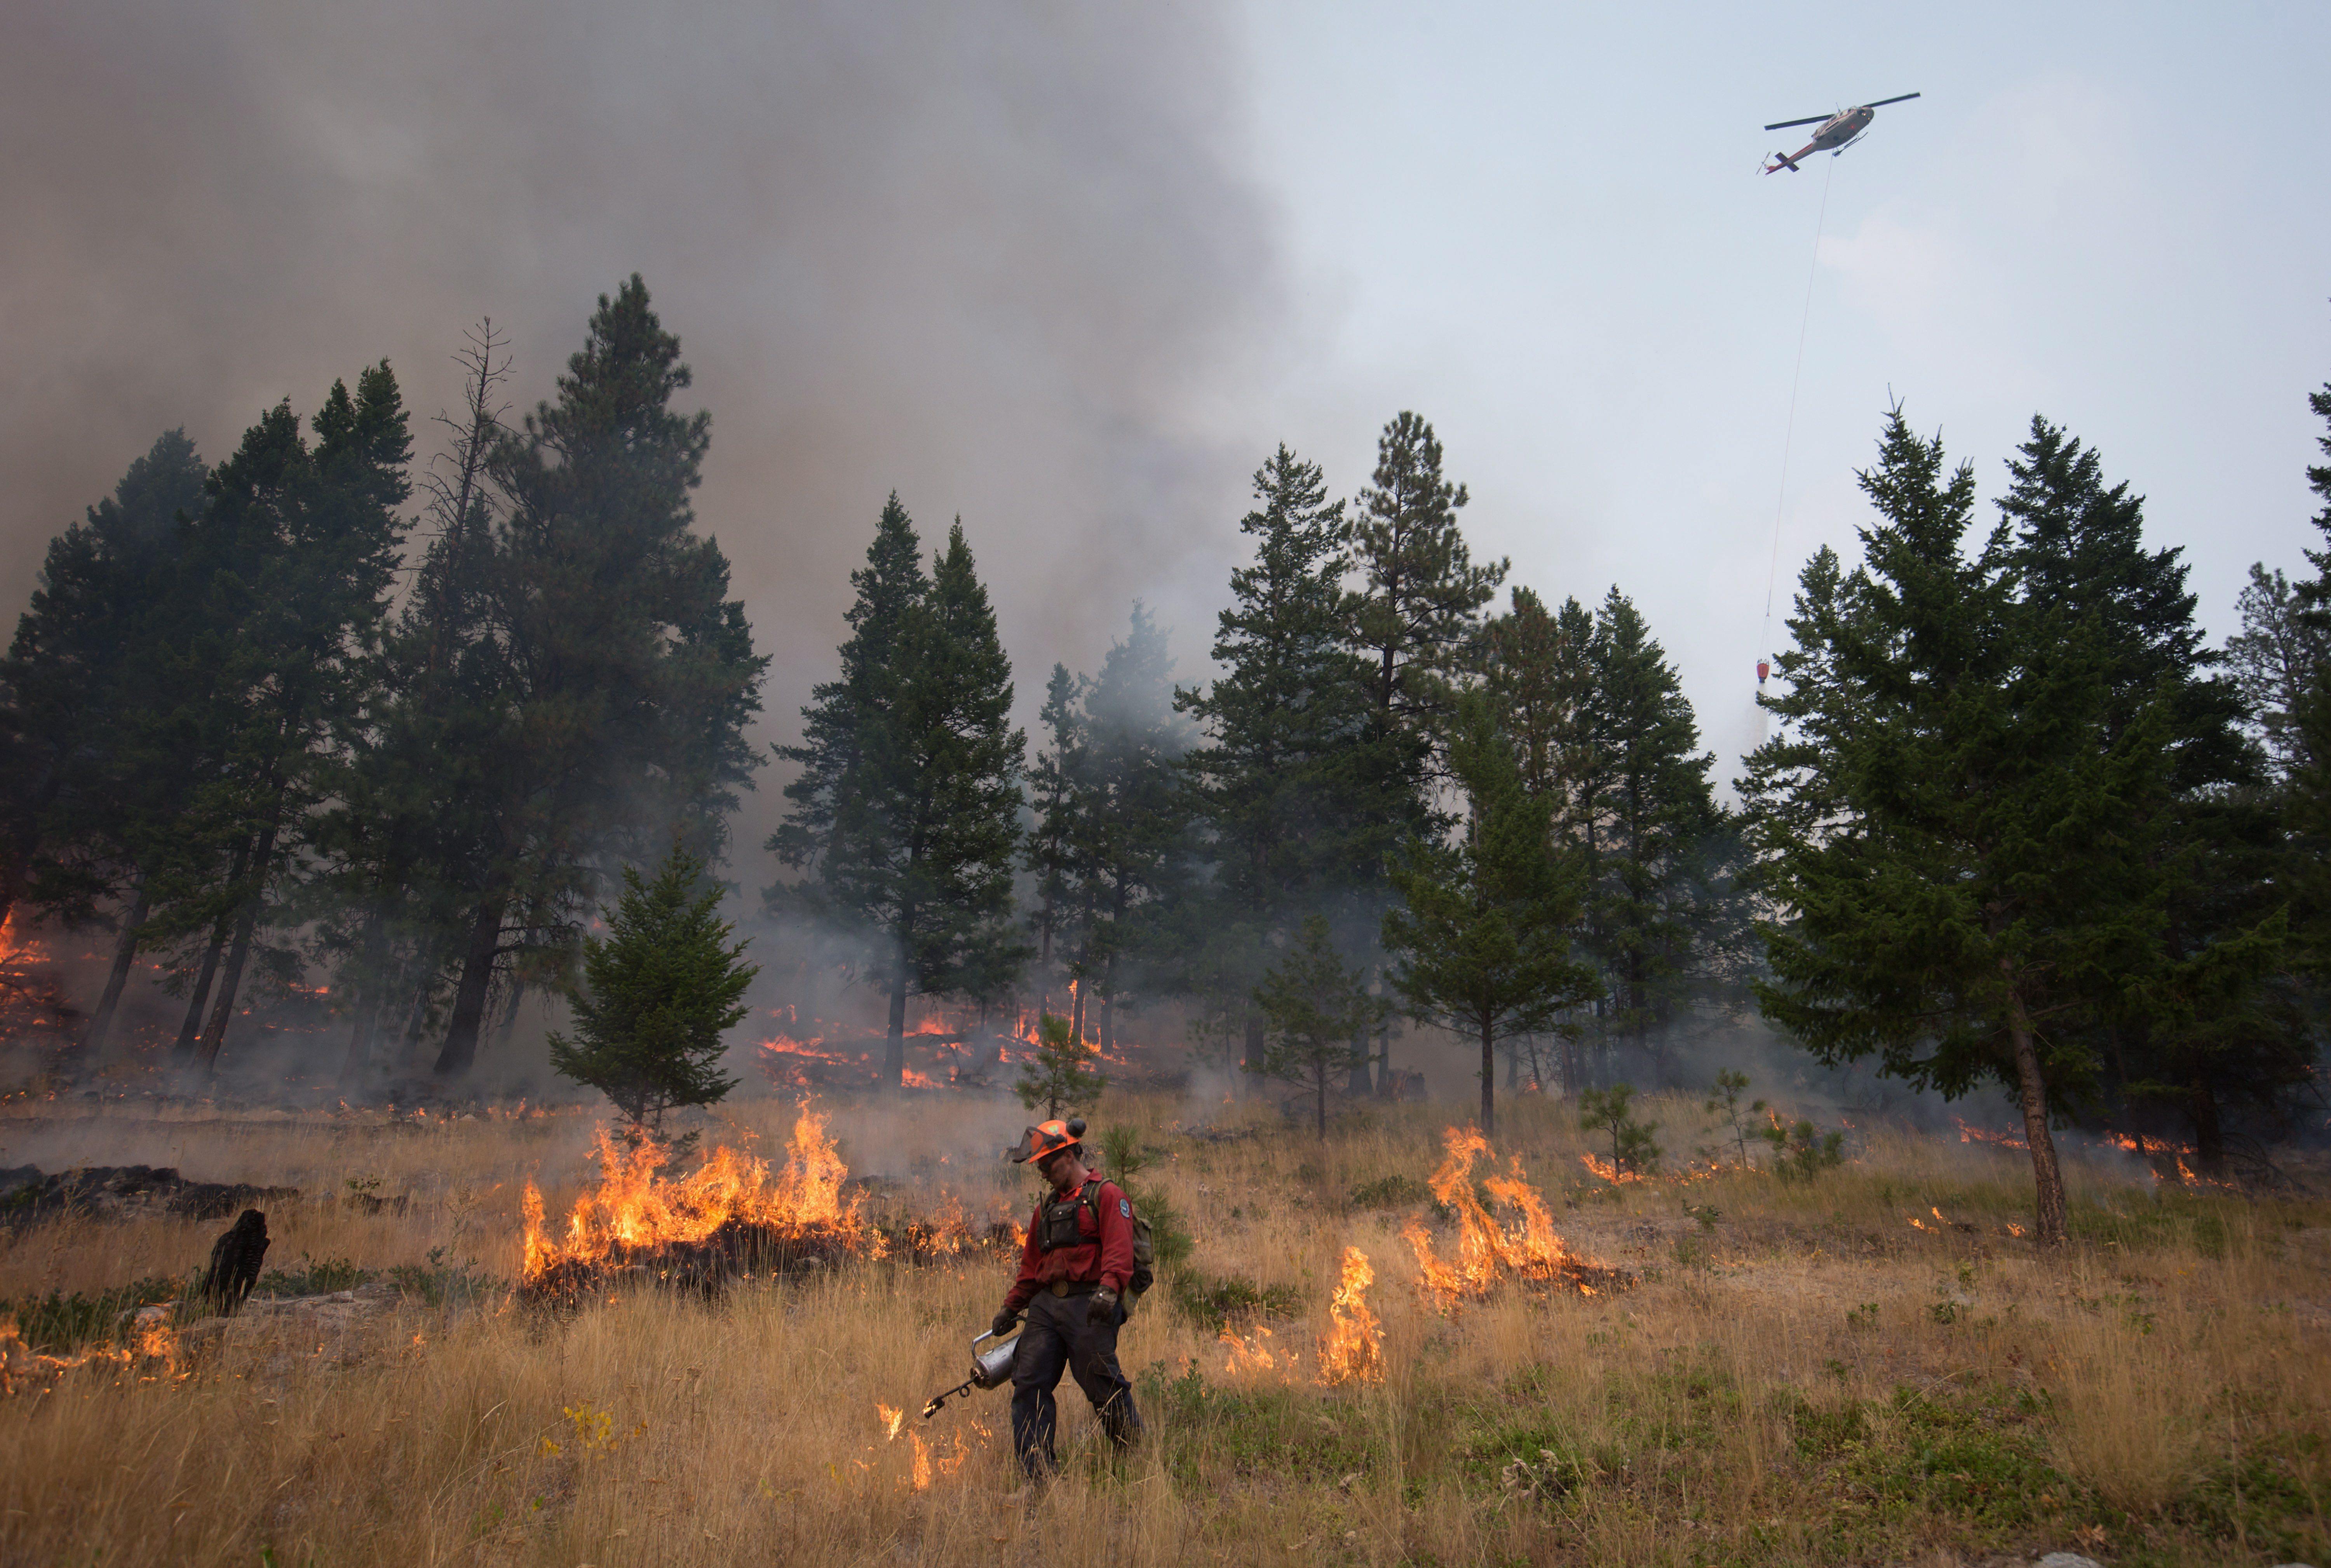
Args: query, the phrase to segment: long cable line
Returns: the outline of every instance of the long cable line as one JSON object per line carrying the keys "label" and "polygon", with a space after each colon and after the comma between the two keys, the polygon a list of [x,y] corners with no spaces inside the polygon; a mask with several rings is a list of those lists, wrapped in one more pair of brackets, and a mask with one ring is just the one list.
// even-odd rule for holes
{"label": "long cable line", "polygon": [[1818,270],[1819,247],[1825,223],[1826,204],[1835,165],[1834,155],[1825,174],[1805,294],[1788,409],[1768,583],[1767,595],[1760,637],[1759,660],[1773,657],[1770,627],[1773,603],[1777,583],[1777,569],[1785,503],[1785,490],[1793,432],[1793,422],[1810,315],[1811,301]]}

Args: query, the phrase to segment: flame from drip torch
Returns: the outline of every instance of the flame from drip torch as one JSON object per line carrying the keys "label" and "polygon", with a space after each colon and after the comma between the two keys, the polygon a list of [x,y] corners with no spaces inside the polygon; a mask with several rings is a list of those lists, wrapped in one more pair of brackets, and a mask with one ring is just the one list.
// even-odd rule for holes
{"label": "flame from drip torch", "polygon": [[1384,1379],[1383,1329],[1365,1297],[1375,1275],[1368,1257],[1356,1247],[1346,1247],[1341,1275],[1330,1306],[1330,1329],[1318,1352],[1319,1381],[1329,1385],[1356,1382],[1375,1383]]}
{"label": "flame from drip torch", "polygon": [[1452,1264],[1440,1259],[1423,1226],[1413,1216],[1401,1232],[1415,1254],[1424,1287],[1444,1312],[1462,1299],[1485,1296],[1503,1271],[1526,1278],[1545,1279],[1553,1276],[1571,1259],[1565,1245],[1554,1231],[1542,1197],[1528,1186],[1518,1155],[1512,1157],[1509,1175],[1492,1175],[1484,1183],[1494,1197],[1520,1210],[1524,1220],[1518,1231],[1502,1228],[1489,1216],[1475,1194],[1470,1174],[1475,1161],[1491,1155],[1488,1142],[1478,1129],[1451,1127],[1445,1134],[1446,1155],[1428,1183],[1437,1197],[1457,1212],[1461,1229],[1459,1255]]}

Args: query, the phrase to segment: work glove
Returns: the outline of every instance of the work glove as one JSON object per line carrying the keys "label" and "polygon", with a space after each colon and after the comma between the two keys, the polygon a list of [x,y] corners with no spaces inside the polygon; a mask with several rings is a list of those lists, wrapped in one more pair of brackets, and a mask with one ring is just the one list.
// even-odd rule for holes
{"label": "work glove", "polygon": [[1091,1293],[1088,1297],[1086,1322],[1088,1326],[1115,1326],[1118,1297],[1117,1292],[1102,1288]]}
{"label": "work glove", "polygon": [[1008,1308],[1003,1308],[996,1313],[991,1323],[991,1333],[998,1338],[1004,1336],[1019,1320],[1019,1314]]}

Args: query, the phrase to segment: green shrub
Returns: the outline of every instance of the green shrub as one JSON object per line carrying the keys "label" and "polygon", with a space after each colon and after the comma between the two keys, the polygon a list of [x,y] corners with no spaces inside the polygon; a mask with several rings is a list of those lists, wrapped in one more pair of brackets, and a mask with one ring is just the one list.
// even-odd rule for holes
{"label": "green shrub", "polygon": [[175,1277],[147,1277],[128,1285],[100,1290],[93,1294],[52,1292],[47,1296],[0,1300],[0,1320],[14,1319],[20,1336],[30,1349],[53,1354],[64,1354],[87,1345],[115,1343],[121,1322],[137,1309],[178,1298],[184,1291],[184,1281]]}
{"label": "green shrub", "polygon": [[1350,1189],[1348,1201],[1353,1207],[1372,1210],[1390,1210],[1412,1207],[1432,1200],[1433,1194],[1425,1183],[1406,1173],[1395,1173],[1374,1181],[1356,1184]]}
{"label": "green shrub", "polygon": [[1810,1120],[1800,1119],[1792,1126],[1785,1126],[1776,1121],[1757,1135],[1773,1146],[1776,1156],[1772,1170],[1784,1181],[1809,1180],[1822,1172],[1842,1164],[1843,1132],[1820,1133]]}
{"label": "green shrub", "polygon": [[1232,1320],[1262,1317],[1292,1317],[1299,1308],[1299,1298],[1293,1288],[1282,1285],[1265,1287],[1235,1276],[1212,1277],[1196,1269],[1183,1269],[1173,1274],[1168,1291],[1175,1303],[1194,1324],[1218,1334]]}
{"label": "green shrub", "polygon": [[315,1296],[350,1289],[376,1279],[377,1275],[345,1259],[315,1259],[303,1253],[299,1268],[266,1270],[257,1282],[254,1294],[279,1297]]}

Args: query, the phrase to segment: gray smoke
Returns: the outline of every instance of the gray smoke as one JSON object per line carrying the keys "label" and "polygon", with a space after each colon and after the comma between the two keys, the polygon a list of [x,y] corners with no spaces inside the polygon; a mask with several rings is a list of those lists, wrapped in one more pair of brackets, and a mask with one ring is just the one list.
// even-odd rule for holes
{"label": "gray smoke", "polygon": [[[724,544],[771,670],[766,732],[789,737],[811,683],[827,674],[849,588],[884,495],[895,486],[933,544],[958,511],[991,584],[1028,710],[1053,659],[1092,670],[1137,594],[1156,605],[1188,678],[1201,663],[1252,470],[1276,432],[1209,428],[1224,396],[1274,352],[1283,312],[1269,214],[1241,165],[1241,71],[1223,9],[978,0],[928,5],[410,0],[345,7],[199,0],[90,0],[15,8],[0,62],[0,278],[5,278],[10,391],[0,421],[0,610],[24,603],[44,545],[167,425],[184,424],[215,462],[265,406],[287,395],[304,415],[333,380],[385,355],[396,365],[417,417],[456,403],[461,328],[485,314],[512,336],[520,406],[547,395],[596,297],[638,269],[698,374],[690,398],[716,419],[699,521]],[[768,879],[756,846],[776,803],[766,783],[737,832],[739,881]]]}

